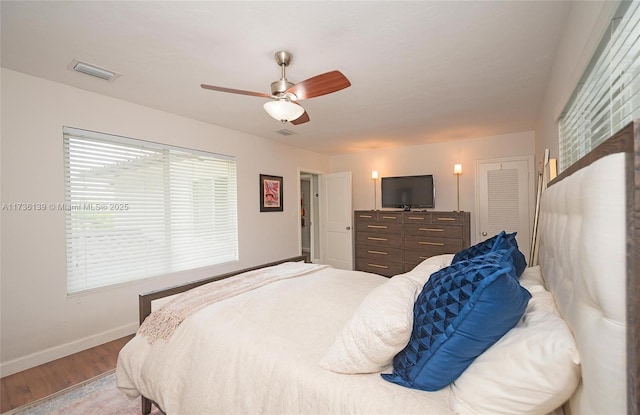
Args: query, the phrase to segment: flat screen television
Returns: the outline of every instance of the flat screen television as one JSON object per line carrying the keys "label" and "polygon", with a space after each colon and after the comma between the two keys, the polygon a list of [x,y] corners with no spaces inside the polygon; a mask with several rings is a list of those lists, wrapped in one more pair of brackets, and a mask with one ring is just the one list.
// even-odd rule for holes
{"label": "flat screen television", "polygon": [[382,208],[402,208],[406,210],[413,208],[435,208],[435,191],[433,175],[420,175],[418,176],[384,177],[381,180],[381,186]]}

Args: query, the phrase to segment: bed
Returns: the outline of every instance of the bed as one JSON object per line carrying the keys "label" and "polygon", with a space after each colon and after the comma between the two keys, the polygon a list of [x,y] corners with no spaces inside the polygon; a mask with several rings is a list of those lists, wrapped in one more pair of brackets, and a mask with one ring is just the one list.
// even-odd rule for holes
{"label": "bed", "polygon": [[[295,257],[140,296],[140,331],[120,352],[116,371],[118,387],[131,398],[142,396],[142,413],[150,413],[152,401],[167,414],[486,414],[547,414],[637,414],[640,385],[638,381],[638,281],[640,214],[640,136],[637,122],[627,126],[550,183],[541,200],[538,234],[538,264],[524,268],[510,235],[502,233],[463,252],[429,258],[408,273],[387,278],[365,272],[341,270],[305,262],[303,257]],[[445,297],[453,301],[435,307]]]}

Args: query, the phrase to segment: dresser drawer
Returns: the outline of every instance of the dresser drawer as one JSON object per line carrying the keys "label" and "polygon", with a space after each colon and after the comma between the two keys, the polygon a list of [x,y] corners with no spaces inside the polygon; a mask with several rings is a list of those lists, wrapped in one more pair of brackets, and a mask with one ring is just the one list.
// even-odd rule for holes
{"label": "dresser drawer", "polygon": [[431,220],[433,224],[448,224],[463,225],[464,221],[464,217],[462,214],[454,212],[439,212],[435,213],[432,213]]}
{"label": "dresser drawer", "polygon": [[413,223],[414,224],[432,224],[432,214],[427,212],[407,212],[404,216],[404,223],[409,224]]}
{"label": "dresser drawer", "polygon": [[420,250],[425,249],[439,249],[444,250],[440,253],[455,253],[463,248],[463,241],[459,239],[438,238],[434,237],[410,235],[405,235],[403,247],[406,249],[416,249]]}
{"label": "dresser drawer", "polygon": [[354,215],[354,219],[355,223],[364,222],[377,222],[378,214],[378,212],[374,211],[356,211]]}
{"label": "dresser drawer", "polygon": [[403,215],[402,212],[394,212],[372,211],[356,211],[354,215],[355,223],[375,223],[379,222],[386,223],[402,223],[403,219]]}
{"label": "dresser drawer", "polygon": [[379,222],[390,223],[402,223],[403,221],[403,213],[401,212],[385,212],[382,211],[378,212],[378,220]]}
{"label": "dresser drawer", "polygon": [[462,226],[433,224],[425,224],[409,223],[404,225],[404,231],[405,235],[417,235],[431,237],[462,238],[463,234],[463,230]]}
{"label": "dresser drawer", "polygon": [[361,258],[356,258],[356,269],[360,271],[370,272],[389,277],[391,277],[398,274],[403,273],[403,262],[392,262],[378,261],[373,259]]}
{"label": "dresser drawer", "polygon": [[402,262],[403,256],[403,250],[401,247],[391,248],[393,247],[362,245],[356,245],[356,257],[373,259],[385,261],[393,261]]}
{"label": "dresser drawer", "polygon": [[356,222],[356,230],[359,232],[366,232],[384,234],[402,234],[403,230],[403,226],[402,223],[378,222],[370,222]]}
{"label": "dresser drawer", "polygon": [[401,247],[403,242],[403,238],[402,234],[387,234],[367,232],[356,232],[356,244],[378,246],[397,247]]}

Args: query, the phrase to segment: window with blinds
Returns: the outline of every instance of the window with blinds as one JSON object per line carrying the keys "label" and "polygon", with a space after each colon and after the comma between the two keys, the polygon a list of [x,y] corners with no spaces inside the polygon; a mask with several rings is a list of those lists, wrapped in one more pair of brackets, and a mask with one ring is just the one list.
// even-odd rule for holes
{"label": "window with blinds", "polygon": [[640,1],[624,1],[621,5],[610,25],[609,30],[577,87],[569,103],[559,121],[559,139],[560,161],[559,170],[563,171],[572,164],[635,118],[640,118]]}
{"label": "window with blinds", "polygon": [[72,294],[87,290],[168,273],[217,264],[238,259],[236,164],[234,157],[202,152],[100,133],[64,127],[65,194],[67,276],[67,293]]}

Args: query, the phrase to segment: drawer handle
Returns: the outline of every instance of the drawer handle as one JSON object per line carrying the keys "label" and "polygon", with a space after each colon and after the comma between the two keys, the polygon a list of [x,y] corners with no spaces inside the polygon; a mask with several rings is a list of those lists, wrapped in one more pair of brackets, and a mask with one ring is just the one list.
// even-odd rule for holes
{"label": "drawer handle", "polygon": [[373,237],[367,237],[368,240],[385,241],[389,240],[387,238]]}
{"label": "drawer handle", "polygon": [[375,264],[366,264],[371,267],[378,268],[388,269],[389,267],[387,266]]}
{"label": "drawer handle", "polygon": [[426,231],[437,232],[441,232],[445,231],[443,229],[427,228],[420,228],[417,230],[422,231]]}
{"label": "drawer handle", "polygon": [[372,215],[359,215],[360,218],[372,218]]}
{"label": "drawer handle", "polygon": [[386,219],[394,219],[394,220],[398,218],[394,216],[384,216],[381,218]]}
{"label": "drawer handle", "polygon": [[371,254],[387,255],[390,253],[381,251],[368,250],[367,252]]}
{"label": "drawer handle", "polygon": [[409,220],[424,220],[424,217],[408,217]]}
{"label": "drawer handle", "polygon": [[370,228],[385,229],[389,228],[388,227],[383,225],[369,225],[366,227]]}
{"label": "drawer handle", "polygon": [[441,221],[455,221],[456,219],[456,218],[440,217],[436,218]]}
{"label": "drawer handle", "polygon": [[432,242],[419,241],[419,244],[424,245],[444,246],[446,244],[442,243]]}

